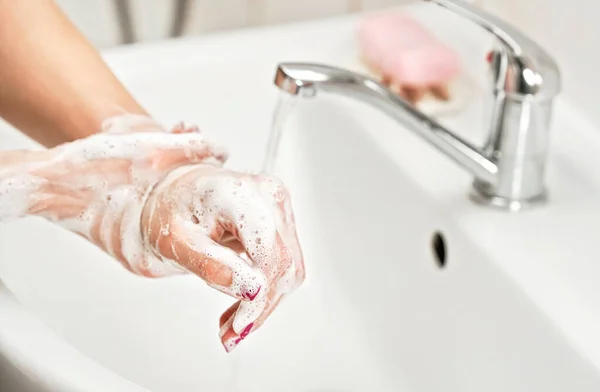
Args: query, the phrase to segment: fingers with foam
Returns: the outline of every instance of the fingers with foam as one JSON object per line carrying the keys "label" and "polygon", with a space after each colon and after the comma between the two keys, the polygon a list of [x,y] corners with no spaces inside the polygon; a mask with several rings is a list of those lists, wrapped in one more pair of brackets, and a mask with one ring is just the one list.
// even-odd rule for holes
{"label": "fingers with foam", "polygon": [[212,287],[233,297],[247,301],[253,300],[265,285],[265,280],[261,272],[250,265],[242,259],[233,251],[216,243],[199,225],[190,220],[185,220],[179,217],[175,221],[170,230],[172,237],[173,250],[175,261],[201,278]]}

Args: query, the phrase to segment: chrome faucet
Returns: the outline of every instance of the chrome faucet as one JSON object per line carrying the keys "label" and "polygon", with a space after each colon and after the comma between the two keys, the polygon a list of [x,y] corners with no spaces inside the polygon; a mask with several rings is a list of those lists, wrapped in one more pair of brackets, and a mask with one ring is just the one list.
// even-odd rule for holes
{"label": "chrome faucet", "polygon": [[313,63],[283,63],[278,65],[274,83],[281,89],[290,94],[310,97],[321,91],[353,97],[374,106],[415,132],[475,176],[470,199],[480,204],[488,205],[515,212],[525,207],[541,204],[547,200],[544,177],[548,151],[549,131],[553,100],[560,90],[560,75],[557,65],[547,52],[520,32],[506,23],[476,7],[460,0],[425,0],[436,4],[477,24],[494,35],[498,41],[490,61],[492,85],[486,104],[488,111],[485,119],[488,135],[483,146],[479,148],[458,136],[373,79],[339,68]]}

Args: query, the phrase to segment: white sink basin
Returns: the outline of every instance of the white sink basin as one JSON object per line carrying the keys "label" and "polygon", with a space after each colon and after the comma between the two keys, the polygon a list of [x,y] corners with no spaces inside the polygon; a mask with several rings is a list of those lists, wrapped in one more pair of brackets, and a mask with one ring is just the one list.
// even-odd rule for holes
{"label": "white sink basin", "polygon": [[[600,210],[592,201],[599,200],[600,186],[591,169],[598,164],[598,140],[564,103],[559,103],[549,177],[550,204],[537,210],[512,215],[475,206],[467,199],[470,177],[409,132],[366,105],[340,97],[324,96],[298,103],[287,124],[277,173],[291,190],[307,271],[307,282],[281,306],[264,327],[227,356],[217,340],[217,317],[232,301],[190,276],[151,281],[131,275],[93,246],[42,221],[30,219],[0,226],[0,328],[0,391],[17,383],[46,385],[44,390],[79,391],[213,391],[217,392],[434,391],[597,391],[600,387],[600,342],[595,333],[600,326],[600,297],[594,290],[600,283],[593,242]],[[358,69],[353,38],[353,18],[344,17],[326,21],[134,47],[107,53],[106,58],[139,99],[160,120],[170,124],[183,119],[198,124],[230,147],[232,168],[258,170],[261,166],[278,92],[271,84],[278,61],[316,61]],[[467,28],[450,28],[447,23],[431,23],[466,56],[479,57],[488,42]],[[442,121],[473,140],[481,137],[479,98],[474,96],[467,111]],[[0,130],[1,147],[25,147],[28,142],[6,126]],[[443,269],[431,243],[437,232],[442,233],[446,249]],[[416,14],[452,19],[432,8],[414,7]],[[559,132],[563,124],[572,124],[568,138]]]}

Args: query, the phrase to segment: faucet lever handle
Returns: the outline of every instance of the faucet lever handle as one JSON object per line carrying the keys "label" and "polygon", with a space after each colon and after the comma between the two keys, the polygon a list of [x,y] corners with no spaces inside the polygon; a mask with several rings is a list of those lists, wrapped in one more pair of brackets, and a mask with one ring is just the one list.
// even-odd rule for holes
{"label": "faucet lever handle", "polygon": [[423,0],[434,3],[473,22],[491,33],[501,44],[500,50],[495,51],[493,59],[496,76],[495,84],[497,89],[503,89],[507,94],[520,96],[527,95],[537,95],[546,98],[552,98],[560,92],[560,74],[557,65],[553,59],[543,48],[517,29],[498,18],[476,6],[462,0]]}

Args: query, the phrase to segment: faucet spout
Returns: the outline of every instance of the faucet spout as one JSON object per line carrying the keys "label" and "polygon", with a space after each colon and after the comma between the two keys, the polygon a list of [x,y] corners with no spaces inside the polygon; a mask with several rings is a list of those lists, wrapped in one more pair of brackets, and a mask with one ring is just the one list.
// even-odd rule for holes
{"label": "faucet spout", "polygon": [[372,79],[353,72],[330,66],[311,63],[283,63],[278,66],[275,79],[275,85],[282,90],[290,94],[310,97],[316,95],[320,91],[352,97],[376,107],[403,125],[423,138],[440,151],[474,175],[478,181],[494,186],[497,180],[498,166],[486,157],[482,151],[446,128],[376,81]]}

